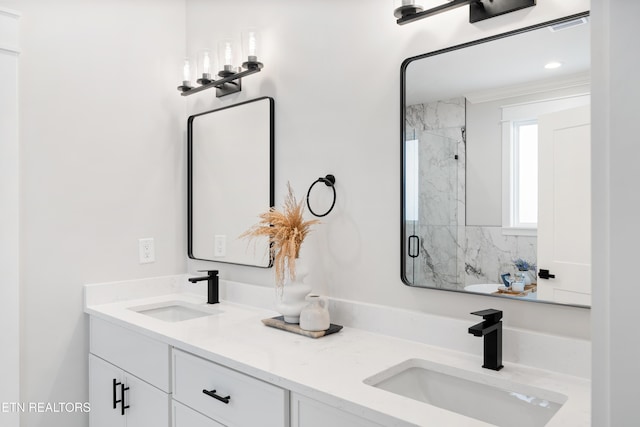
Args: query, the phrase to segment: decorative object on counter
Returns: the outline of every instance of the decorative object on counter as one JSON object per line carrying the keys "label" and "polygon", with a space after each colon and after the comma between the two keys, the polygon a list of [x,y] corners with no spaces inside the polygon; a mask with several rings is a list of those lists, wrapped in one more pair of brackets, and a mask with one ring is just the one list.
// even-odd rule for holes
{"label": "decorative object on counter", "polygon": [[511,274],[509,273],[505,273],[500,276],[503,283],[505,287],[510,287],[512,282]]}
{"label": "decorative object on counter", "polygon": [[528,295],[537,291],[537,285],[533,284],[528,285],[524,285],[523,290],[518,292],[513,286],[510,287],[500,286],[497,291],[492,294],[497,295],[517,297],[523,297]]}
{"label": "decorative object on counter", "polygon": [[299,323],[301,313],[306,305],[305,297],[312,291],[312,286],[304,282],[305,278],[308,274],[308,269],[306,264],[301,258],[297,258],[294,276],[292,276],[290,281],[286,285],[281,287],[276,298],[276,310],[284,316],[284,321],[288,323]]}
{"label": "decorative object on counter", "polygon": [[511,287],[513,292],[517,292],[519,293],[524,291],[525,285],[525,280],[522,276],[520,279],[521,280],[517,280],[513,282],[512,281]]}
{"label": "decorative object on counter", "polygon": [[312,338],[318,338],[335,333],[339,332],[343,327],[342,325],[330,324],[326,330],[318,331],[310,331],[304,330],[298,325],[285,322],[283,316],[279,316],[271,318],[261,320],[265,325]]}
{"label": "decorative object on counter", "polygon": [[197,61],[196,82],[201,86],[195,87],[191,85],[192,71],[189,59],[185,60],[183,68],[183,83],[177,88],[184,97],[211,88],[216,88],[216,96],[220,97],[241,91],[241,78],[261,71],[264,66],[257,58],[259,36],[255,30],[247,30],[242,33],[243,53],[246,59],[240,66],[236,61],[237,55],[235,42],[229,38],[218,42],[219,69],[216,80],[211,74],[211,70],[215,68],[213,57],[208,49],[203,49],[198,52]]}
{"label": "decorative object on counter", "polygon": [[[334,175],[328,174],[324,177],[319,177],[310,187],[307,193],[307,197],[306,198],[307,202],[307,206],[309,210],[314,216],[319,217],[323,217],[327,215],[331,212],[335,205],[336,201],[336,195],[335,184],[336,180]],[[322,182],[333,190],[333,200],[331,205],[327,211],[321,214],[317,214],[312,210],[309,199],[311,191],[316,184]]]}
{"label": "decorative object on counter", "polygon": [[536,0],[450,0],[438,6],[425,10],[413,0],[394,0],[395,9],[393,14],[397,18],[397,24],[402,25],[431,16],[439,14],[462,6],[469,5],[469,22],[472,23],[492,18],[500,15],[505,14],[536,5]]}
{"label": "decorative object on counter", "polygon": [[300,328],[307,331],[323,331],[328,329],[330,325],[330,316],[327,305],[327,300],[317,295],[310,294],[306,296],[307,305],[302,310],[300,317]]}
{"label": "decorative object on counter", "polygon": [[[310,286],[303,283],[303,279],[308,273],[307,268],[296,268],[296,264],[299,259],[302,243],[311,230],[311,226],[321,221],[315,219],[305,221],[303,217],[304,209],[304,202],[298,202],[289,183],[287,183],[288,192],[284,202],[282,212],[273,207],[269,211],[259,215],[260,221],[240,236],[251,238],[266,236],[269,240],[271,257],[274,261],[276,290],[279,297],[277,304],[283,303],[286,307],[287,313],[282,312],[287,322],[296,324],[299,320],[299,315],[305,304],[304,298],[311,290]],[[290,280],[285,286],[285,279]]]}
{"label": "decorative object on counter", "polygon": [[519,274],[523,280],[525,285],[536,284],[536,274],[537,268],[536,264],[528,261],[521,258],[518,258],[513,260],[515,266],[518,270],[518,274],[517,272],[516,277],[517,278]]}

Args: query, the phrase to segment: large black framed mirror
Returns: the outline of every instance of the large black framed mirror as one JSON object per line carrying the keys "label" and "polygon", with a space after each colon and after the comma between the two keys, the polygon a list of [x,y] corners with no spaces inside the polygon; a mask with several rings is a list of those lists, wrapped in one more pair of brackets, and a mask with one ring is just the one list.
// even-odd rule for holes
{"label": "large black framed mirror", "polygon": [[239,239],[240,235],[258,221],[258,215],[274,205],[274,100],[268,96],[193,115],[188,118],[188,257],[196,259],[268,268],[272,265],[267,239],[255,239],[249,244],[246,239]]}
{"label": "large black framed mirror", "polygon": [[516,299],[589,307],[591,302],[590,251],[590,15],[586,12],[560,19],[406,59],[401,66],[401,278],[406,285]]}

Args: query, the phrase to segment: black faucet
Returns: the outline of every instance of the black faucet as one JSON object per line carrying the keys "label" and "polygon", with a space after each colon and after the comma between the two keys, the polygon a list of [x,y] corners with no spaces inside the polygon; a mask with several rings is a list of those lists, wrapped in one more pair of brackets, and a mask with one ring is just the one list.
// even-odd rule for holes
{"label": "black faucet", "polygon": [[208,295],[207,304],[214,304],[219,303],[219,285],[218,270],[200,270],[200,272],[207,272],[208,276],[189,278],[188,281],[194,283],[205,280],[209,281],[208,282]]}
{"label": "black faucet", "polygon": [[483,317],[484,321],[472,326],[467,331],[477,337],[484,337],[484,363],[481,367],[498,371],[503,368],[502,361],[502,323],[500,320],[503,315],[502,311],[493,309],[480,310],[482,311],[472,312],[471,314]]}

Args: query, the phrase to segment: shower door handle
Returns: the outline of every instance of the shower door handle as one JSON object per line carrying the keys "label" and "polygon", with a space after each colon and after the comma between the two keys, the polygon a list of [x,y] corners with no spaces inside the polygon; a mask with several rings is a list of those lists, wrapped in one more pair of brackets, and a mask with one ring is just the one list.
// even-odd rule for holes
{"label": "shower door handle", "polygon": [[412,258],[414,258],[418,257],[419,253],[419,237],[416,235],[411,235],[408,239],[408,256]]}

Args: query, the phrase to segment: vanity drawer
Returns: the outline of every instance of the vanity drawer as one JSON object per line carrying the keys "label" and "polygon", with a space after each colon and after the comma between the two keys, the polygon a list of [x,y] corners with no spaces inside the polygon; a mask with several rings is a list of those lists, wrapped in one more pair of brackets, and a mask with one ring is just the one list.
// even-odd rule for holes
{"label": "vanity drawer", "polygon": [[143,335],[92,316],[90,320],[90,352],[168,393],[170,392],[170,349],[167,344],[154,340]]}
{"label": "vanity drawer", "polygon": [[[289,425],[288,391],[187,353],[174,349],[173,354],[173,366],[174,370],[173,383],[173,395],[174,399],[229,427],[285,427]],[[204,393],[203,390],[209,391],[224,399],[228,396],[228,401],[224,402]]]}
{"label": "vanity drawer", "polygon": [[173,422],[172,427],[225,427],[224,425],[220,424],[188,407],[174,400],[172,405],[173,409]]}

